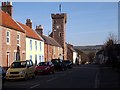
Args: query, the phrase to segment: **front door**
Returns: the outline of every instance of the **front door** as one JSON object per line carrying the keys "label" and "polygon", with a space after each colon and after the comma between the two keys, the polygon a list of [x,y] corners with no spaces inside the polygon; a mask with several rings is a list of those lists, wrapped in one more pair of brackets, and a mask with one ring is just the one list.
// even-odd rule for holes
{"label": "front door", "polygon": [[7,61],[7,67],[6,65],[7,69],[10,65],[10,54],[11,53],[7,52],[7,58],[6,63]]}

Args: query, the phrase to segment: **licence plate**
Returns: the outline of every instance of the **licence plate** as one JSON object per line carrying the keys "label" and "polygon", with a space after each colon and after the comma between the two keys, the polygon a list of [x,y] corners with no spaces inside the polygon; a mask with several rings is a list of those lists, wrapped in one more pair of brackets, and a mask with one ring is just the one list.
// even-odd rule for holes
{"label": "licence plate", "polygon": [[39,70],[38,72],[43,72],[43,70]]}

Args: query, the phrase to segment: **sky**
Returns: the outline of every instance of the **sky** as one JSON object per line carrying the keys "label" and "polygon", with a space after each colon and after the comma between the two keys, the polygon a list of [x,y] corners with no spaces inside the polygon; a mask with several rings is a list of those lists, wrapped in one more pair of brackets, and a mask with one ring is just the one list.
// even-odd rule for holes
{"label": "sky", "polygon": [[33,29],[35,29],[36,25],[42,25],[44,28],[44,34],[47,35],[49,31],[52,31],[52,21],[51,14],[54,13],[59,13],[59,4],[63,5],[62,6],[62,13],[67,13],[66,35],[66,42],[69,43],[73,44],[74,46],[79,45],[79,46],[94,45],[100,45],[104,43],[109,36],[109,33],[113,33],[117,38],[118,30],[118,3],[116,2],[31,2],[13,2],[13,17],[15,20],[25,24],[27,18],[31,19],[33,24]]}

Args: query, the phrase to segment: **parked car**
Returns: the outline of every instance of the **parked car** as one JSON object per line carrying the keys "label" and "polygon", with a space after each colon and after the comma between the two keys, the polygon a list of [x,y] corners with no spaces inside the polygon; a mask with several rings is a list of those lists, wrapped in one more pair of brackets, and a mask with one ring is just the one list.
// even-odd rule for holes
{"label": "parked car", "polygon": [[4,83],[6,78],[6,73],[4,69],[0,66],[0,78],[2,81],[2,83]]}
{"label": "parked car", "polygon": [[54,74],[55,73],[54,66],[52,62],[41,62],[36,66],[35,73],[36,74],[38,75],[39,74],[48,74],[53,73]]}
{"label": "parked car", "polygon": [[54,64],[55,70],[63,70],[61,71],[66,70],[66,66],[64,65],[63,60],[59,59],[53,59],[50,61]]}
{"label": "parked car", "polygon": [[73,64],[71,60],[63,60],[63,62],[67,69],[68,68],[69,69],[73,67]]}
{"label": "parked car", "polygon": [[21,79],[28,80],[29,77],[35,78],[35,72],[34,74],[35,70],[35,66],[34,66],[32,61],[31,60],[28,60],[24,61],[16,61],[12,63],[10,67],[7,71],[6,74],[6,78],[7,80],[12,79]]}

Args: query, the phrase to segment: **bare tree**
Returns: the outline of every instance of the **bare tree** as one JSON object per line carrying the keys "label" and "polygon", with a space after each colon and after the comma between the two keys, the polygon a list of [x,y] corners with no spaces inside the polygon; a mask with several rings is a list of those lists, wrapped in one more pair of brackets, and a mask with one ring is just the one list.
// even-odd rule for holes
{"label": "bare tree", "polygon": [[117,36],[114,34],[113,33],[109,33],[109,35],[104,45],[106,46],[109,45],[117,44],[118,42]]}
{"label": "bare tree", "polygon": [[89,62],[93,62],[95,56],[95,52],[92,52],[88,53]]}
{"label": "bare tree", "polygon": [[110,32],[109,36],[104,45],[104,53],[107,55],[108,59],[107,63],[109,64],[113,64],[112,63],[114,59],[114,54],[113,56],[114,52],[113,54],[114,48],[114,44],[117,44],[118,42],[117,38],[116,38],[115,34],[111,33]]}

